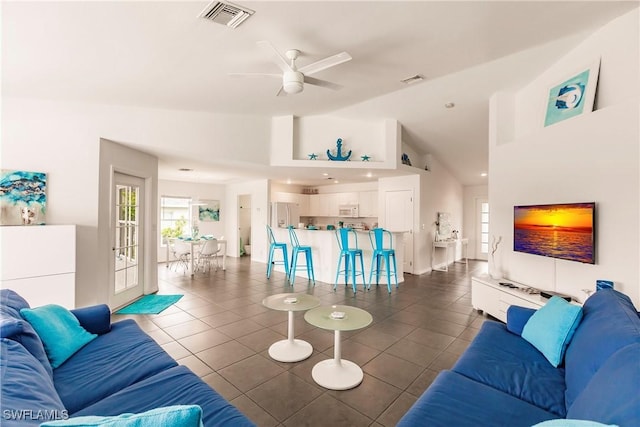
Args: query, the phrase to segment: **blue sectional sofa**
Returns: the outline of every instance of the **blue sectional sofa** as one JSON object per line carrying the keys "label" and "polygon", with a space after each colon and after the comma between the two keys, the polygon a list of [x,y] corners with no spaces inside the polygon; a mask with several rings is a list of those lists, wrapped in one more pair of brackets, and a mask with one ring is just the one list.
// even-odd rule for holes
{"label": "blue sectional sofa", "polygon": [[532,426],[537,424],[562,426],[585,425],[583,420],[623,427],[640,427],[640,318],[629,297],[614,290],[609,289],[596,292],[584,303],[581,320],[566,349],[564,363],[555,368],[537,349],[521,336],[523,328],[535,310],[513,306],[509,308],[507,324],[486,320],[480,331],[451,370],[442,371],[399,422],[398,426],[454,426],[458,427],[473,426],[509,427]]}
{"label": "blue sectional sofa", "polygon": [[22,318],[19,310],[29,307],[28,303],[12,290],[2,289],[0,293],[0,329],[2,343],[0,365],[1,392],[0,397],[0,425],[7,427],[37,425],[46,421],[84,416],[114,416],[126,413],[139,413],[175,405],[199,405],[202,409],[202,421],[205,426],[253,426],[252,422],[186,367],[180,366],[131,319],[110,323],[110,309],[105,305],[90,307],[71,311],[85,330],[98,336],[84,346],[58,367],[52,368],[40,338],[31,324]]}

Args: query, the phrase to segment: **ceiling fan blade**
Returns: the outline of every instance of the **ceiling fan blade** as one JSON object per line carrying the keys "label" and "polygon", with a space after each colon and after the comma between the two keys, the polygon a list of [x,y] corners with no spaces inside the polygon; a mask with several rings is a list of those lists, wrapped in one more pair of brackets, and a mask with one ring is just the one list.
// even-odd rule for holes
{"label": "ceiling fan blade", "polygon": [[288,94],[284,91],[284,87],[282,86],[281,85],[277,93],[276,92],[276,96],[287,96]]}
{"label": "ceiling fan blade", "polygon": [[327,81],[311,77],[305,75],[304,78],[304,83],[312,85],[322,87],[334,90],[339,90],[343,88],[343,86]]}
{"label": "ceiling fan blade", "polygon": [[264,73],[228,73],[228,76],[233,77],[275,77],[281,79],[282,79],[282,75],[280,74]]}
{"label": "ceiling fan blade", "polygon": [[328,57],[303,67],[298,70],[299,71],[306,75],[310,75],[326,69],[340,64],[348,61],[353,58],[346,52],[341,52],[341,53]]}
{"label": "ceiling fan blade", "polygon": [[277,50],[270,42],[266,41],[258,41],[257,44],[264,52],[268,54],[271,59],[283,72],[287,72],[292,71],[291,67],[287,61]]}

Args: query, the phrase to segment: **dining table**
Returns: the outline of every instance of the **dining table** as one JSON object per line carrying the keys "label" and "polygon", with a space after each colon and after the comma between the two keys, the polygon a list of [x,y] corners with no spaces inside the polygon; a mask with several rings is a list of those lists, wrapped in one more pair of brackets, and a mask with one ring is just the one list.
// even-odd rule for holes
{"label": "dining table", "polygon": [[[195,273],[196,250],[197,250],[206,242],[213,239],[203,238],[169,238],[166,247],[166,252],[167,268],[169,264],[170,254],[170,241],[180,240],[190,245],[190,260],[189,264],[191,277],[194,277]],[[217,242],[220,247],[220,251],[222,254],[222,270],[226,270],[226,262],[227,240],[223,239],[217,239]]]}

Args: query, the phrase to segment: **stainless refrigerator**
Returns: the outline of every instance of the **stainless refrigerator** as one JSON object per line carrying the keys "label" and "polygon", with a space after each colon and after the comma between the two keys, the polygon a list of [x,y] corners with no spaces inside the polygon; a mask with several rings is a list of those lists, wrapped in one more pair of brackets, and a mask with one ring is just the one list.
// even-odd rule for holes
{"label": "stainless refrigerator", "polygon": [[297,228],[300,221],[299,206],[293,203],[273,202],[271,206],[271,226],[285,228],[291,225]]}

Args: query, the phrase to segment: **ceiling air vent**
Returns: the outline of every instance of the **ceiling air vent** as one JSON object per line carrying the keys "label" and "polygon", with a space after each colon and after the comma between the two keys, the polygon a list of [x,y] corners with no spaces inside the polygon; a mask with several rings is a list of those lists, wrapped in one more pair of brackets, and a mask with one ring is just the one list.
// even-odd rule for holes
{"label": "ceiling air vent", "polygon": [[424,80],[424,77],[421,75],[418,74],[411,76],[401,80],[401,83],[407,84],[411,84],[419,82]]}
{"label": "ceiling air vent", "polygon": [[254,11],[228,2],[213,1],[200,13],[199,17],[233,28],[237,27],[254,13]]}

